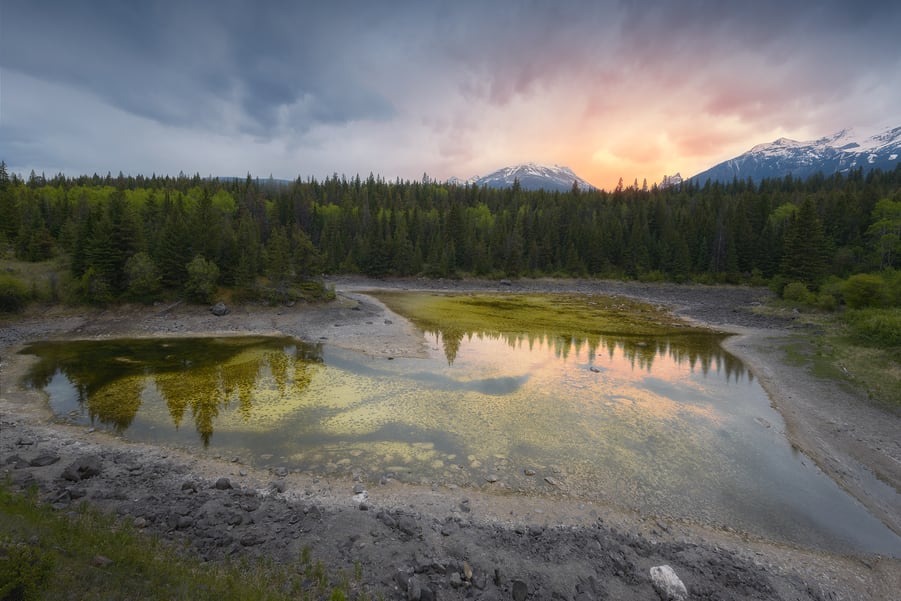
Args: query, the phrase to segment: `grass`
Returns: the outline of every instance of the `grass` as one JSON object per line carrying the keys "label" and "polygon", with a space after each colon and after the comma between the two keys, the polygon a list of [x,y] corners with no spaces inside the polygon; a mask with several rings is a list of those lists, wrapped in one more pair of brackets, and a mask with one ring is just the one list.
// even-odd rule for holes
{"label": "grass", "polygon": [[24,494],[13,492],[6,484],[0,484],[0,599],[12,601],[123,599],[156,599],[179,600],[214,599],[218,601],[260,601],[341,599],[363,601],[371,598],[361,585],[362,570],[356,567],[353,582],[343,571],[333,578],[320,561],[313,562],[309,548],[305,548],[295,564],[288,565],[262,559],[215,563],[202,563],[173,545],[117,524],[112,517],[83,505],[76,512],[60,513],[40,504],[34,491]]}
{"label": "grass", "polygon": [[[850,383],[863,389],[876,402],[895,411],[901,410],[901,308],[848,310],[835,313],[808,309],[796,315],[798,321],[811,327],[816,333],[799,332],[792,342],[783,347],[787,361],[799,366],[806,365],[815,376]],[[773,314],[786,315],[789,304],[778,301],[764,310]]]}

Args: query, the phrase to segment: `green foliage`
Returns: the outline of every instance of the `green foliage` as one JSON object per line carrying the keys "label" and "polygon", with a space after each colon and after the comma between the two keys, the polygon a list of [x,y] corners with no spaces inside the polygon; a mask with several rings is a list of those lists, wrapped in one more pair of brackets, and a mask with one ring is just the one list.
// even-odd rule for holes
{"label": "green foliage", "polygon": [[811,293],[803,282],[791,282],[784,287],[782,293],[782,298],[788,301],[795,302],[807,305],[813,304],[815,300],[815,296]]}
{"label": "green foliage", "polygon": [[159,298],[161,290],[161,277],[157,268],[151,257],[146,252],[139,252],[129,258],[125,265],[125,270],[128,283],[127,293],[135,300],[147,303],[151,303]]}
{"label": "green foliage", "polygon": [[857,274],[848,278],[844,286],[843,292],[845,303],[852,309],[859,309],[871,307],[880,307],[886,305],[888,298],[888,292],[885,281],[881,276],[872,274]]}
{"label": "green foliage", "polygon": [[[630,187],[614,192],[533,192],[444,185],[429,179],[409,182],[337,177],[276,186],[252,178],[227,182],[188,177],[168,178],[85,177],[24,180],[7,175],[0,186],[0,240],[22,257],[39,258],[66,252],[85,301],[108,302],[135,296],[125,260],[144,252],[158,269],[164,291],[183,290],[189,278],[186,266],[197,255],[219,267],[220,282],[253,296],[261,283],[286,295],[293,285],[329,272],[364,273],[375,276],[491,277],[504,278],[520,276],[617,277],[658,280],[764,284],[767,280],[780,294],[786,282],[800,282],[815,291],[826,278],[897,267],[899,253],[901,168],[888,172],[875,171],[865,179],[856,174],[794,180],[698,185],[643,191]],[[839,303],[842,294],[829,292]]]}
{"label": "green foliage", "polygon": [[215,263],[208,261],[203,257],[199,255],[186,265],[188,277],[185,286],[185,293],[187,298],[193,302],[204,303],[212,302],[217,288],[217,284],[219,277],[219,269]]}
{"label": "green foliage", "polygon": [[31,298],[30,290],[27,284],[20,279],[10,274],[0,273],[0,312],[16,312],[22,310],[27,304]]}
{"label": "green foliage", "polygon": [[41,548],[21,542],[16,543],[0,541],[0,599],[30,601],[40,599],[40,594],[51,574],[55,563],[53,554]]}
{"label": "green foliage", "polygon": [[901,348],[901,309],[896,308],[886,309],[866,308],[868,309],[852,310],[845,313],[845,321],[850,325],[852,333],[855,337],[869,344],[884,348]]}

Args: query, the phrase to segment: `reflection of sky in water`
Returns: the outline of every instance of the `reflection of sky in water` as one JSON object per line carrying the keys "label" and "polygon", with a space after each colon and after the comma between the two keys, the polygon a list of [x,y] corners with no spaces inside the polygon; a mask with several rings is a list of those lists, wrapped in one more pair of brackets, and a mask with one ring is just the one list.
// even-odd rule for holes
{"label": "reflection of sky in water", "polygon": [[[318,349],[313,362],[288,347],[256,348],[229,357],[225,363],[200,367],[206,378],[201,383],[173,370],[156,373],[148,368],[121,380],[140,397],[140,406],[124,431],[129,438],[195,447],[205,438],[213,452],[257,457],[258,462],[329,472],[360,472],[375,479],[388,472],[405,480],[481,486],[489,473],[516,490],[553,492],[543,478],[549,475],[572,494],[663,517],[682,517],[730,526],[777,539],[840,550],[852,547],[901,556],[901,541],[786,443],[783,422],[758,384],[714,342],[601,340],[590,343],[539,337],[471,335],[454,342],[453,361],[449,361],[439,334],[426,334],[431,356],[425,359],[400,358],[390,361],[330,347]],[[84,398],[59,369],[44,384],[54,411],[75,421],[103,420],[86,409]],[[105,394],[114,383],[93,383],[92,394]]]}

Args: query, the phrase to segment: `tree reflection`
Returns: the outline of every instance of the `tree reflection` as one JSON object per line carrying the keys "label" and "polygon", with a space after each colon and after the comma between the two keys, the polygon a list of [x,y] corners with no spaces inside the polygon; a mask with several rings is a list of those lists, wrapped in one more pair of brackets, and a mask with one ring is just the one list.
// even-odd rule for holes
{"label": "tree reflection", "polygon": [[518,333],[493,330],[463,330],[453,327],[423,327],[424,332],[440,341],[449,365],[454,364],[464,339],[481,338],[492,340],[504,340],[512,349],[526,343],[531,350],[537,345],[550,347],[558,358],[567,359],[571,354],[578,357],[584,348],[590,358],[606,352],[611,360],[618,352],[631,363],[632,368],[650,372],[656,359],[660,357],[669,357],[678,365],[688,364],[692,371],[699,369],[705,375],[712,369],[724,371],[727,381],[738,381],[746,376],[752,377],[741,361],[723,349],[721,345],[724,335],[696,331],[680,335],[636,336],[592,334],[582,336],[554,331]]}
{"label": "tree reflection", "polygon": [[155,390],[165,403],[172,422],[178,430],[188,413],[205,448],[211,441],[216,420],[223,408],[235,407],[244,421],[252,420],[255,394],[267,387],[276,389],[281,398],[302,394],[310,383],[318,365],[322,363],[322,347],[287,339],[243,338],[88,341],[77,341],[33,344],[21,352],[39,357],[25,378],[26,385],[45,390],[56,374],[62,374],[75,389],[77,404],[86,409],[92,424],[100,423],[121,433],[130,427],[141,406],[145,390]]}

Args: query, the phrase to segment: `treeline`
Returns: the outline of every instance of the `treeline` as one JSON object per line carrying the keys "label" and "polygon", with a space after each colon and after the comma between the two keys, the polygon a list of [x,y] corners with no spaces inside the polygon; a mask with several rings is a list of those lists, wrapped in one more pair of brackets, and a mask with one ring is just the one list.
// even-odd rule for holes
{"label": "treeline", "polygon": [[152,300],[175,292],[203,302],[212,298],[218,285],[284,300],[322,273],[359,273],[371,276],[484,277],[554,276],[634,278],[677,281],[779,283],[797,282],[814,292],[829,278],[898,268],[901,245],[901,167],[889,172],[855,170],[846,175],[704,184],[690,183],[667,189],[552,192],[451,185],[429,180],[392,182],[370,175],[367,179],[338,177],[287,183],[250,178],[225,181],[195,177],[46,177],[31,174],[26,180],[0,167],[0,250],[28,262],[64,257],[72,276],[68,288],[83,301]]}

